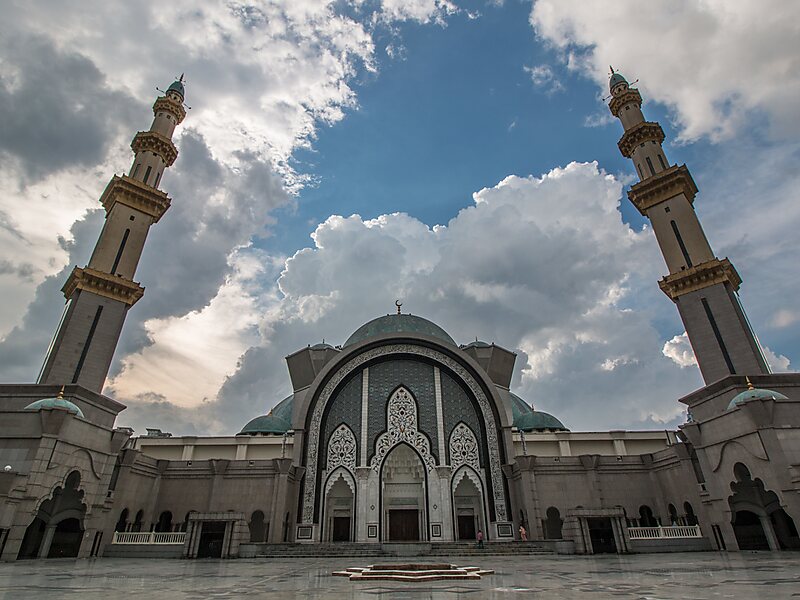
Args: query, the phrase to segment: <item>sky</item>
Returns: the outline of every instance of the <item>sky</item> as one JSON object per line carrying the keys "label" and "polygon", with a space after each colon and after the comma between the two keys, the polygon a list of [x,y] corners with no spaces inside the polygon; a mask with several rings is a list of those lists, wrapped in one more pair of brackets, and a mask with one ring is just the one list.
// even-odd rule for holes
{"label": "sky", "polygon": [[406,311],[434,320],[461,344],[479,338],[518,353],[512,389],[538,409],[553,413],[573,430],[673,428],[686,418],[678,398],[703,385],[676,308],[656,284],[667,273],[651,229],[624,196],[635,174],[615,145],[623,131],[604,105],[610,64],[641,89],[646,117],[663,124],[669,161],[688,165],[700,190],[694,205],[717,256],[731,258],[743,278],[741,298],[774,371],[794,370],[800,361],[797,261],[800,220],[800,4],[787,0],[669,0],[604,2],[585,0],[310,0],[206,3],[145,1],[121,4],[87,0],[78,7],[60,2],[6,2],[0,34],[0,382],[34,382],[65,304],[60,289],[74,265],[85,266],[104,221],[98,198],[111,176],[129,169],[131,137],[150,124],[156,92],[185,72],[188,115],[174,137],[180,156],[162,179],[173,206],[151,230],[136,276],[147,293],[129,312],[104,392],[128,406],[116,422],[141,432],[152,426],[177,434],[233,434],[291,392],[284,356],[322,340],[339,345],[362,323],[392,311],[398,298]]}

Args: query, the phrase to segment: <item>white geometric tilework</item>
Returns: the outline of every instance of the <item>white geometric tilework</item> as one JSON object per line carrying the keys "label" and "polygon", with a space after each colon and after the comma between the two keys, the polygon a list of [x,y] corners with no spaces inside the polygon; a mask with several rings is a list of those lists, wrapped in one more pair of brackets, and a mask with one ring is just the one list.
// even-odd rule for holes
{"label": "white geometric tilework", "polygon": [[417,405],[410,393],[405,387],[400,387],[393,393],[388,402],[387,413],[388,430],[380,435],[377,441],[375,455],[371,462],[372,469],[378,471],[386,455],[398,444],[404,442],[408,444],[419,453],[426,467],[430,472],[436,465],[435,461],[430,452],[430,444],[428,438],[418,431]]}
{"label": "white geometric tilework", "polygon": [[346,424],[341,424],[332,434],[328,443],[327,464],[328,473],[338,466],[342,466],[354,473],[356,465],[356,439],[351,429]]}
{"label": "white geometric tilework", "polygon": [[451,466],[454,472],[458,467],[467,464],[479,472],[480,466],[478,452],[478,444],[476,436],[468,426],[462,422],[456,425],[450,437],[449,446]]}

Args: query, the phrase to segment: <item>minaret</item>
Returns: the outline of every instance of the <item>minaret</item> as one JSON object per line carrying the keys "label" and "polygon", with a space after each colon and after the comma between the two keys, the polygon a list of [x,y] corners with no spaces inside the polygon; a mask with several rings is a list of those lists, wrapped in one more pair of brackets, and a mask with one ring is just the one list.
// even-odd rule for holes
{"label": "minaret", "polygon": [[629,199],[642,215],[649,219],[669,271],[659,283],[662,290],[676,303],[704,379],[707,384],[733,374],[761,374],[769,371],[760,347],[744,313],[737,292],[742,280],[729,260],[715,257],[694,210],[693,204],[697,189],[686,165],[670,165],[661,143],[666,139],[659,123],[646,121],[641,110],[642,99],[638,90],[630,87],[624,77],[612,70],[610,84],[611,99],[609,105],[611,113],[621,121],[625,131],[618,144],[621,154],[633,161],[640,180],[628,193]]}
{"label": "minaret", "polygon": [[103,387],[128,309],[142,297],[145,289],[133,280],[150,226],[158,221],[170,206],[170,197],[158,189],[164,170],[174,163],[178,152],[171,139],[174,129],[185,118],[183,75],[153,104],[154,119],[149,130],[136,133],[131,145],[136,156],[128,174],[112,178],[99,200],[106,211],[106,221],[89,262],[85,268],[75,267],[62,289],[67,301],[63,317],[50,348],[39,378],[39,384],[77,384],[99,393]]}

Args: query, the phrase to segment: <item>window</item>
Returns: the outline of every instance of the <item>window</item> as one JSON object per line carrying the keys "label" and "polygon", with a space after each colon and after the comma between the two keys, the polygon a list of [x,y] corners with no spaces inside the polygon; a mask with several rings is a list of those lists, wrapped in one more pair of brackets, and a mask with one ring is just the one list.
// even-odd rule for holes
{"label": "window", "polygon": [[670,207],[666,206],[668,207],[665,207],[665,212],[668,213],[670,212]]}
{"label": "window", "polygon": [[135,219],[135,218],[132,214],[129,218],[130,221],[134,221]]}
{"label": "window", "polygon": [[692,262],[679,230],[675,220],[671,220],[670,223],[681,251],[688,267],[693,267]]}
{"label": "window", "polygon": [[642,165],[638,164],[636,165],[639,173],[640,179],[644,179],[644,175],[642,171],[641,166]]}
{"label": "window", "polygon": [[656,173],[650,157],[646,157],[646,161],[651,174],[651,175],[655,175]]}
{"label": "window", "polygon": [[141,166],[140,162],[139,164],[136,164],[132,177],[133,175],[134,179],[138,174]]}
{"label": "window", "polygon": [[667,169],[663,156],[660,154],[657,155],[662,169]]}
{"label": "window", "polygon": [[111,271],[111,275],[115,274],[123,253],[128,238],[130,233],[130,229],[126,229],[123,236],[114,262]]}
{"label": "window", "polygon": [[161,175],[161,173],[158,173],[155,180],[154,185],[154,187],[157,187],[159,183]]}
{"label": "window", "polygon": [[148,165],[143,181],[146,185],[148,182],[149,177],[151,173],[152,167]]}

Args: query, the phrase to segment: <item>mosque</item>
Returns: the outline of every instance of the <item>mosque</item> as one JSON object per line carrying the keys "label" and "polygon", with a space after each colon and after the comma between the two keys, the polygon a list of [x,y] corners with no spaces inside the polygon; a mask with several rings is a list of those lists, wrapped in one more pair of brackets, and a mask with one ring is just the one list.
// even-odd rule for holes
{"label": "mosque", "polygon": [[482,532],[489,549],[513,542],[520,550],[530,545],[565,554],[765,549],[774,551],[800,549],[796,523],[800,516],[800,374],[771,374],[736,293],[742,281],[730,260],[715,257],[693,208],[697,188],[686,165],[671,164],[662,146],[665,134],[658,123],[645,121],[640,93],[620,74],[611,72],[609,109],[625,129],[617,146],[633,163],[640,180],[627,192],[631,202],[650,221],[668,271],[658,285],[677,304],[706,386],[678,400],[688,407],[689,421],[674,431],[571,432],[555,416],[537,410],[509,390],[516,354],[502,346],[476,341],[461,345],[434,322],[399,311],[367,321],[339,346],[316,343],[286,356],[293,393],[228,437],[172,436],[155,429],[140,437],[114,423],[125,406],[101,393],[127,312],[145,293],[134,277],[149,230],[170,207],[171,198],[159,188],[164,172],[179,155],[171,136],[186,115],[182,77],[155,100],[151,129],[136,134],[131,145],[135,156],[129,173],[113,177],[99,200],[108,214],[88,265],[73,270],[63,287],[66,305],[37,384],[0,384],[0,559],[5,560],[58,557],[123,556],[243,557],[337,548],[382,549],[407,543],[423,553],[470,543]]}

